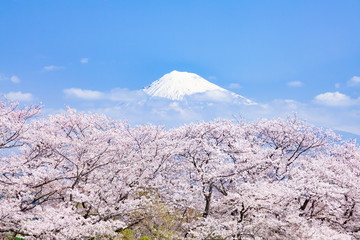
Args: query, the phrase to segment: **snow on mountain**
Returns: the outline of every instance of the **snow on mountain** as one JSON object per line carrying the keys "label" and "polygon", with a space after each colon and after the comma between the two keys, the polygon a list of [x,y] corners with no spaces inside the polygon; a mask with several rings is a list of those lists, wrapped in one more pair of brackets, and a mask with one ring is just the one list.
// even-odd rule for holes
{"label": "snow on mountain", "polygon": [[233,98],[234,102],[239,102],[239,100],[244,104],[251,105],[256,103],[244,97],[229,91],[214,84],[210,82],[196,74],[187,72],[172,71],[151,84],[150,86],[144,89],[144,92],[151,96],[166,98],[172,100],[183,100],[187,96],[195,95],[199,100],[199,96],[194,94],[198,94],[203,93],[202,98],[206,97],[221,99],[226,99]]}

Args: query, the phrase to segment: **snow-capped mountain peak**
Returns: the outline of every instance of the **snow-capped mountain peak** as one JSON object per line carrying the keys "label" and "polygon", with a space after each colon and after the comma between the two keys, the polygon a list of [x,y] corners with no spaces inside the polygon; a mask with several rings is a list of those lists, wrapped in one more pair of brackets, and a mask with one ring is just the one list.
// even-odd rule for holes
{"label": "snow-capped mountain peak", "polygon": [[155,81],[148,87],[144,89],[144,92],[150,96],[166,98],[172,100],[183,100],[185,96],[202,93],[218,93],[216,94],[210,94],[219,96],[219,94],[223,96],[225,95],[234,98],[234,102],[240,102],[247,105],[256,104],[256,103],[248,99],[218,86],[208,81],[195,73],[183,72],[178,71],[174,70]]}
{"label": "snow-capped mountain peak", "polygon": [[226,90],[208,81],[196,74],[187,72],[180,72],[175,70],[167,74],[166,74],[158,80],[152,83],[149,87],[143,90],[149,95],[166,98],[173,100],[181,100],[187,95],[191,95],[196,93],[200,93],[213,90],[226,91]]}

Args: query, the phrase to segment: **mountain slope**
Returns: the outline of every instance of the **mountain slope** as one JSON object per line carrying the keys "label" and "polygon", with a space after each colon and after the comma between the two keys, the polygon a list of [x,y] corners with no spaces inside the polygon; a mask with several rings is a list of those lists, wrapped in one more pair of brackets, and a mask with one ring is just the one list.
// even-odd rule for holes
{"label": "mountain slope", "polygon": [[201,93],[211,92],[215,92],[227,95],[237,100],[241,99],[244,104],[255,104],[254,102],[237,94],[233,93],[210,82],[196,74],[185,72],[173,71],[167,74],[166,74],[158,80],[154,82],[148,87],[144,89],[144,92],[151,96],[166,98],[172,100],[183,100],[185,96],[188,96]]}

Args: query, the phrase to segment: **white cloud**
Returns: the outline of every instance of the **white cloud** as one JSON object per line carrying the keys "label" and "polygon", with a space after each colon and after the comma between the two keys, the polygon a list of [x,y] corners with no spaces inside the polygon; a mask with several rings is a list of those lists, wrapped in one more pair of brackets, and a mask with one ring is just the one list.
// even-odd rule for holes
{"label": "white cloud", "polygon": [[343,106],[350,106],[355,104],[359,101],[357,100],[351,99],[350,97],[342,93],[338,92],[327,92],[317,95],[314,100],[316,102],[315,103],[328,106],[340,107]]}
{"label": "white cloud", "polygon": [[147,97],[147,96],[144,92],[140,90],[136,91],[133,91],[126,89],[117,88],[112,90],[108,92],[103,92],[91,90],[75,88],[71,88],[67,89],[64,89],[63,92],[65,93],[66,97],[76,98],[86,100],[106,100],[120,102],[130,102],[135,100],[139,100],[144,101]]}
{"label": "white cloud", "polygon": [[45,71],[55,71],[63,69],[65,67],[60,66],[51,65],[47,66],[44,66],[43,69]]}
{"label": "white cloud", "polygon": [[232,83],[230,84],[229,84],[228,88],[231,89],[240,89],[242,86],[238,83]]}
{"label": "white cloud", "polygon": [[11,77],[1,74],[0,75],[0,81],[10,81],[14,83],[20,83],[21,81],[21,80],[18,76],[14,75],[11,76]]}
{"label": "white cloud", "polygon": [[10,77],[10,81],[14,83],[20,83],[21,80],[18,76],[14,75]]}
{"label": "white cloud", "polygon": [[229,101],[233,100],[233,96],[227,92],[218,90],[211,90],[213,91],[208,91],[201,93],[197,93],[189,96],[185,96],[185,99],[189,99],[190,101],[194,101],[211,102],[215,101],[216,102],[231,102]]}
{"label": "white cloud", "polygon": [[356,86],[360,86],[360,77],[358,76],[354,76],[347,82],[348,86],[352,87]]}
{"label": "white cloud", "polygon": [[80,61],[82,64],[85,64],[89,62],[89,59],[87,58],[81,58]]}
{"label": "white cloud", "polygon": [[75,88],[71,88],[69,89],[65,89],[64,92],[67,97],[80,98],[80,99],[91,100],[97,100],[102,99],[104,98],[104,94],[102,92],[90,90]]}
{"label": "white cloud", "polygon": [[290,87],[301,87],[303,84],[303,82],[299,81],[292,81],[290,82],[289,82],[286,84]]}
{"label": "white cloud", "polygon": [[360,135],[360,114],[358,105],[350,106],[346,108],[335,108],[331,106],[312,104],[307,104],[299,102],[292,100],[275,100],[265,105],[267,106],[266,110],[261,110],[260,108],[254,109],[254,112],[250,113],[255,115],[268,118],[283,117],[290,114],[296,114],[297,117],[317,126],[334,129],[335,130],[345,131],[356,134]]}
{"label": "white cloud", "polygon": [[[133,91],[126,89],[114,89],[104,92],[72,88],[63,90],[66,96],[84,100],[81,102],[74,102],[74,104],[79,104],[79,109],[106,114],[106,115],[115,119],[124,119],[134,125],[148,123],[162,125],[169,128],[179,126],[189,122],[208,121],[217,118],[237,119],[239,118],[253,121],[262,118],[267,118],[271,119],[281,117],[291,116],[295,114],[299,119],[303,119],[318,126],[360,134],[360,98],[356,99],[350,97],[342,93],[336,92],[329,92],[321,94],[315,97],[313,102],[309,103],[303,103],[290,99],[281,99],[272,101],[265,104],[247,105],[242,104],[233,100],[237,99],[220,92],[214,91],[206,93],[196,94],[187,97],[182,101],[173,101],[162,98],[150,98],[142,91]],[[97,100],[96,103],[86,102],[86,100],[93,100]],[[333,107],[338,105],[338,109]],[[347,106],[342,109],[341,106]]]}
{"label": "white cloud", "polygon": [[116,89],[112,89],[110,92],[106,93],[104,93],[104,98],[108,100],[115,101],[126,101],[124,102],[132,101],[136,99],[138,101],[143,101],[147,99],[147,94],[146,94],[141,90],[132,91],[127,89],[117,88]]}
{"label": "white cloud", "polygon": [[11,92],[4,94],[6,98],[7,98],[14,101],[23,101],[28,102],[33,100],[33,95],[30,93],[23,93],[20,91],[16,91],[18,92]]}

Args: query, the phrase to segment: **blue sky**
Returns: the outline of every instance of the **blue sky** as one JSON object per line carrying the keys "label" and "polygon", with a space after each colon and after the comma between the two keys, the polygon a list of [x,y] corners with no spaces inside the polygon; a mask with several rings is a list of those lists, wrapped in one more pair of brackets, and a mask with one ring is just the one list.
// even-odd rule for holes
{"label": "blue sky", "polygon": [[[144,87],[172,70],[194,72],[216,84],[249,98],[266,106],[267,112],[264,116],[275,116],[294,112],[316,124],[360,134],[360,0],[332,0],[256,1],[252,0],[222,1],[200,0],[163,1],[67,0],[56,1],[38,0],[5,0],[0,2],[0,93],[28,104],[42,102],[47,110],[55,111],[69,105],[83,110],[94,109],[101,110],[125,104],[127,98],[134,99],[135,91]],[[125,96],[122,100],[104,101],[66,94],[66,89],[72,88],[107,93],[120,93]]]}

